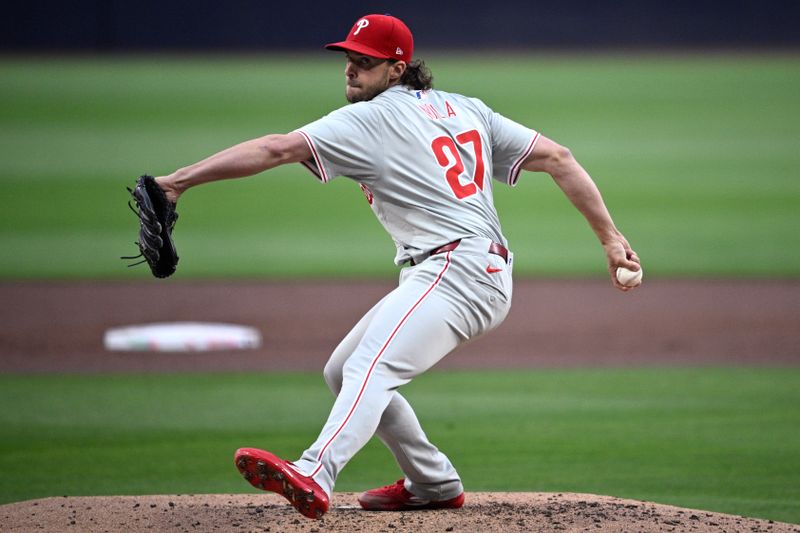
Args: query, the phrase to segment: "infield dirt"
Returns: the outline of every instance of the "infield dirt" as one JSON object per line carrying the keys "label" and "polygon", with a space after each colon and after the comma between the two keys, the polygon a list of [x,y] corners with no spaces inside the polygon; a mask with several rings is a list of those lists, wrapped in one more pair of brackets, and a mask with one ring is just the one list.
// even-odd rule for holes
{"label": "infield dirt", "polygon": [[[138,283],[100,282],[0,283],[0,373],[320,371],[330,351],[358,318],[394,285],[390,282],[183,282],[150,280]],[[613,290],[607,281],[522,281],[516,283],[512,312],[499,330],[455,350],[437,368],[657,366],[798,366],[800,362],[800,281],[650,281],[640,290],[625,294]],[[304,519],[279,497],[270,494],[143,496],[45,498],[0,506],[0,531],[166,531],[373,532],[595,531],[602,532],[800,532],[800,526],[596,495],[531,493],[467,493],[467,504],[459,511],[368,513],[357,509],[354,494],[335,494],[332,511],[320,522]],[[254,351],[156,354],[151,352],[110,353],[102,347],[103,332],[110,327],[166,321],[207,321],[246,324],[261,330],[264,346]]]}
{"label": "infield dirt", "polygon": [[[0,283],[0,372],[96,373],[109,372],[321,371],[331,351],[359,318],[395,285],[391,281],[347,282],[244,282],[226,283],[149,280],[135,283],[105,282],[63,283]],[[648,281],[641,289],[627,293],[616,292],[606,280],[578,281],[517,280],[510,315],[498,329],[457,349],[443,360],[436,368],[498,368],[539,367],[800,365],[800,280],[774,281],[736,281],[664,280]],[[172,321],[200,321],[235,323],[256,327],[263,336],[263,348],[251,351],[155,354],[151,352],[109,352],[103,349],[103,333],[109,328],[135,324]]]}

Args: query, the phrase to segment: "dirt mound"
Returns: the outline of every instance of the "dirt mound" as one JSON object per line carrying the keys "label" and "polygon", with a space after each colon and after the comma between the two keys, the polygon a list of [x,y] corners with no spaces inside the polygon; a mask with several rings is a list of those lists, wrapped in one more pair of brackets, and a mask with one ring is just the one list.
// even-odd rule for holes
{"label": "dirt mound", "polygon": [[354,493],[336,493],[331,511],[320,521],[309,520],[301,516],[280,497],[273,494],[92,497],[58,497],[27,501],[0,506],[0,519],[3,531],[15,532],[68,531],[95,532],[146,531],[212,532],[221,531],[286,532],[384,532],[399,533],[500,531],[505,532],[664,532],[729,532],[800,533],[800,526],[610,497],[583,494],[523,493],[468,493],[466,506],[459,510],[374,513],[360,510]]}

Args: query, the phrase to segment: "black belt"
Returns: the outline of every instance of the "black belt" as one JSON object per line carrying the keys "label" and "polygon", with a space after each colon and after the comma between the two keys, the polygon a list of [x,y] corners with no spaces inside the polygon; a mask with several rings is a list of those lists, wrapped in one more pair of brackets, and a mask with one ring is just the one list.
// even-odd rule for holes
{"label": "black belt", "polygon": [[[488,252],[499,256],[507,263],[509,251],[501,244],[492,242],[489,247]],[[461,239],[449,243],[435,249],[428,254],[426,258],[438,254],[448,252],[454,250],[459,246]],[[417,264],[412,258],[409,265],[413,266]]]}

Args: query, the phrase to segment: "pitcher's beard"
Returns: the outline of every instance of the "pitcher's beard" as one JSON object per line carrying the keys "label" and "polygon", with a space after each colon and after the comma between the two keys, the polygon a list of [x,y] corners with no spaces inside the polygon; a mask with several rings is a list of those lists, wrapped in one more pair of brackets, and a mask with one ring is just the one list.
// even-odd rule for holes
{"label": "pitcher's beard", "polygon": [[[347,85],[345,95],[349,103],[354,103],[371,100],[381,93],[388,89],[388,81],[372,87],[367,87],[361,86],[355,87]],[[349,89],[356,89],[356,91],[352,91]]]}

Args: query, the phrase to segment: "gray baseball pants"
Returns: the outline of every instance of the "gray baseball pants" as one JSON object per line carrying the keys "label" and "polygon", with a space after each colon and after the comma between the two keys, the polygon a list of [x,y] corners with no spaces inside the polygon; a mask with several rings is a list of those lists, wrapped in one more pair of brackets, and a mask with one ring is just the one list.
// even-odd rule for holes
{"label": "gray baseball pants", "polygon": [[412,408],[399,392],[399,388],[430,368],[460,344],[497,327],[507,315],[512,297],[511,254],[507,265],[500,256],[488,252],[491,240],[483,238],[463,239],[455,250],[431,256],[417,265],[404,268],[401,272],[399,285],[372,308],[343,339],[331,356],[324,370],[325,380],[336,396],[336,401],[318,438],[294,465],[301,473],[312,478],[331,496],[337,475],[346,464],[375,433],[392,452],[405,476],[405,488],[422,499],[445,500],[458,496],[464,489],[451,461],[428,440]]}

